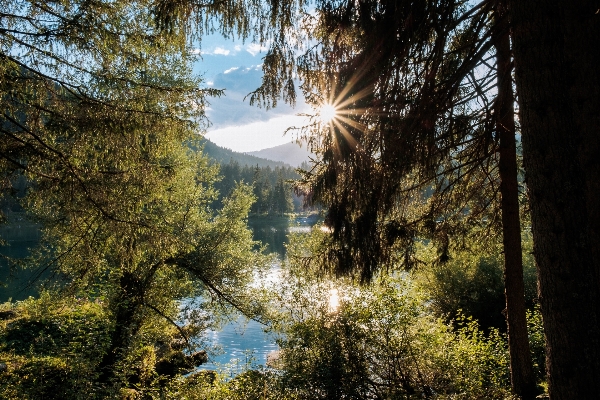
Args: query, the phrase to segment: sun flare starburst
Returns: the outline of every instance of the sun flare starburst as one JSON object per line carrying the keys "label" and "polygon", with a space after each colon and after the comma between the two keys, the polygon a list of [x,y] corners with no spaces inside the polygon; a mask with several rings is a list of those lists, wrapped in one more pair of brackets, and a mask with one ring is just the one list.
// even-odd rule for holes
{"label": "sun flare starburst", "polygon": [[335,118],[337,117],[338,112],[335,106],[331,104],[323,104],[320,108],[319,112],[319,116],[320,120],[324,123],[327,123],[331,121]]}
{"label": "sun flare starburst", "polygon": [[379,115],[383,115],[370,101],[364,101],[373,96],[373,85],[363,85],[363,78],[370,70],[366,68],[359,68],[344,84],[342,88],[336,85],[341,81],[334,76],[325,82],[321,82],[321,87],[313,93],[311,104],[315,113],[311,115],[311,123],[318,138],[326,146],[331,146],[334,151],[339,150],[339,146],[342,141],[351,149],[355,149],[361,146],[357,137],[363,137],[370,130],[368,121]]}

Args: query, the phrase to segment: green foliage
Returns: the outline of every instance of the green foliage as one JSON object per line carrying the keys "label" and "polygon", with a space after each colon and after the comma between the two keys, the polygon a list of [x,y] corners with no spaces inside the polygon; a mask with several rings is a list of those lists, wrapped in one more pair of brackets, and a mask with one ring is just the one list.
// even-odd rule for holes
{"label": "green foliage", "polygon": [[109,345],[109,337],[108,316],[100,301],[91,302],[83,299],[65,299],[58,301],[44,292],[39,299],[31,299],[15,304],[4,304],[3,308],[13,311],[13,317],[0,322],[0,362],[7,364],[7,370],[0,374],[0,397],[8,399],[87,399],[93,396],[96,390],[94,386],[95,365]]}
{"label": "green foliage", "polygon": [[403,399],[427,397],[465,399],[501,399],[509,397],[508,357],[506,338],[493,329],[485,334],[472,319],[461,317],[457,329],[430,314],[427,298],[416,291],[407,274],[378,278],[371,286],[359,286],[346,279],[329,280],[324,278],[316,279],[310,263],[311,250],[318,250],[325,232],[317,231],[305,238],[296,237],[287,249],[292,264],[284,270],[272,290],[275,313],[272,317],[272,330],[280,334],[279,342],[281,349],[278,360],[273,364],[280,372],[281,386],[301,399]]}
{"label": "green foliage", "polygon": [[230,379],[213,371],[201,371],[185,377],[181,377],[172,381],[162,391],[162,398],[166,399],[213,400],[292,400],[297,398],[283,390],[278,385],[277,375],[272,371],[260,370],[248,370]]}
{"label": "green foliage", "polygon": [[[501,243],[489,239],[478,243],[471,243],[468,247],[451,249],[448,254],[450,259],[440,262],[437,248],[432,243],[418,246],[416,257],[423,263],[414,270],[412,275],[416,282],[429,295],[431,308],[436,315],[450,321],[456,318],[458,314],[462,313],[475,319],[484,330],[495,328],[506,332],[506,322],[502,311],[506,308],[503,270],[504,262]],[[525,304],[532,309],[536,296],[537,277],[533,258],[530,253],[531,239],[530,235],[524,235],[523,240],[524,246],[523,255],[524,264]]]}
{"label": "green foliage", "polygon": [[340,398],[359,399],[405,399],[436,395],[440,398],[505,398],[509,393],[508,358],[505,338],[494,332],[486,337],[472,321],[456,332],[440,320],[428,315],[421,299],[414,295],[412,288],[401,278],[378,281],[373,287],[366,289],[335,282],[342,299],[339,309],[331,309],[327,304],[330,292],[327,288],[331,283],[309,286],[304,282],[293,282],[303,288],[288,299],[291,308],[280,323],[282,333],[280,358],[278,362],[283,386],[298,393],[300,399],[336,399]]}
{"label": "green foliage", "polygon": [[[98,387],[98,396],[107,396],[133,385],[140,365],[152,365],[152,346],[177,337],[188,344],[189,351],[195,350],[192,339],[207,326],[205,312],[186,313],[185,326],[181,326],[181,299],[202,297],[211,306],[203,306],[202,311],[215,312],[234,307],[251,314],[259,308],[248,285],[256,268],[264,265],[265,259],[253,251],[254,243],[245,221],[254,197],[249,187],[236,185],[217,211],[210,207],[217,195],[213,186],[219,171],[206,158],[189,150],[198,146],[198,131],[203,127],[206,96],[221,94],[216,90],[201,88],[201,79],[192,75],[191,41],[185,30],[172,27],[166,17],[185,18],[185,9],[141,1],[90,2],[77,0],[61,2],[9,1],[2,13],[0,35],[0,104],[4,110],[0,118],[0,171],[4,188],[21,176],[28,178],[28,195],[18,200],[43,228],[42,242],[29,262],[36,273],[49,272],[59,279],[52,292],[58,301],[79,297],[88,301],[101,300],[105,321],[97,333],[102,346],[95,347],[99,353],[89,357],[88,381]],[[57,357],[64,342],[77,337],[76,332],[61,332],[49,321],[28,320],[21,323],[49,340],[61,342],[44,357]],[[152,379],[144,379],[138,385],[152,385]],[[210,7],[213,12],[233,10]]]}
{"label": "green foliage", "polygon": [[546,344],[541,311],[539,305],[535,305],[534,309],[527,311],[527,315],[528,331],[530,347],[536,379],[540,386],[546,386]]}
{"label": "green foliage", "polygon": [[75,299],[71,302],[51,300],[49,293],[43,292],[39,300],[30,299],[18,304],[15,308],[18,318],[12,320],[6,324],[3,334],[4,343],[3,350],[22,355],[29,354],[47,355],[62,349],[70,348],[69,350],[75,353],[84,353],[90,358],[97,358],[101,355],[106,344],[108,329],[106,322],[107,315],[99,302],[91,302],[81,299]]}
{"label": "green foliage", "polygon": [[252,206],[251,211],[256,214],[282,215],[289,212],[300,211],[302,206],[301,199],[297,196],[293,195],[291,185],[289,181],[299,178],[298,174],[292,167],[276,167],[272,169],[270,166],[263,167],[246,165],[240,166],[236,161],[232,161],[227,164],[223,164],[219,167],[222,178],[219,182],[215,183],[215,187],[219,192],[219,198],[215,204],[219,205],[223,196],[227,196],[238,183],[242,182],[253,185],[253,192],[256,199]]}

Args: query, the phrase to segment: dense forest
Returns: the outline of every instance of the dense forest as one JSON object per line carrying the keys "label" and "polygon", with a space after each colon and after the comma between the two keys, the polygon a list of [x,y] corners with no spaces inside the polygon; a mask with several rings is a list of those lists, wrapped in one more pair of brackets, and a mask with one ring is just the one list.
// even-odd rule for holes
{"label": "dense forest", "polygon": [[[26,271],[36,286],[33,297],[0,303],[0,399],[535,399],[597,399],[600,394],[600,125],[599,22],[597,2],[584,0],[567,5],[555,0],[411,1],[271,1],[71,0],[57,1],[7,0],[0,12],[0,247],[3,285],[12,285],[14,277]],[[250,104],[270,109],[282,102],[294,105],[300,93],[313,110],[305,126],[293,128],[295,134],[316,156],[297,171],[284,165],[256,165],[211,158],[202,135],[210,124],[206,114],[211,99],[225,94],[194,73],[194,65],[203,61],[196,47],[208,34],[251,41],[265,48],[262,84],[247,95]],[[263,366],[249,364],[238,374],[203,369],[211,353],[203,336],[240,315],[259,322],[276,338],[279,348]],[[278,260],[254,239],[248,216],[284,216],[305,207],[322,209],[323,220],[309,230],[290,231],[284,259]],[[9,252],[21,229],[36,233],[30,249],[19,257]]]}
{"label": "dense forest", "polygon": [[[202,150],[204,154],[219,165],[220,177],[214,185],[219,194],[214,207],[220,207],[223,201],[235,188],[237,184],[244,183],[252,186],[255,198],[250,211],[255,215],[281,215],[292,212],[314,211],[319,208],[306,203],[303,193],[294,191],[292,183],[301,177],[296,169],[279,161],[273,161],[222,148],[207,140],[202,142]],[[300,170],[309,170],[309,164],[305,162],[300,166]]]}
{"label": "dense forest", "polygon": [[223,148],[213,143],[209,140],[204,140],[204,139],[199,142],[202,146],[202,150],[206,155],[217,163],[222,165],[231,163],[232,162],[236,162],[243,166],[257,166],[261,168],[266,168],[267,166],[273,169],[278,167],[280,168],[290,166],[280,161],[274,161],[243,153],[235,152],[231,150]]}
{"label": "dense forest", "polygon": [[236,161],[230,161],[229,163],[220,165],[221,180],[215,183],[215,187],[219,192],[220,196],[217,204],[221,203],[235,188],[238,183],[244,182],[252,185],[255,199],[250,211],[257,214],[281,215],[291,212],[300,212],[305,210],[303,198],[295,194],[292,189],[292,182],[301,177],[294,168],[288,166],[271,168],[270,166],[263,167],[246,165],[242,166]]}

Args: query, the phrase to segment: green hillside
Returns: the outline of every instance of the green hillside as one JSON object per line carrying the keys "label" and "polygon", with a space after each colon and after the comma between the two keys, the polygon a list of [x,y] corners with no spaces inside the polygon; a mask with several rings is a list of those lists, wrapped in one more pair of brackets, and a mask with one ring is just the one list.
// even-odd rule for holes
{"label": "green hillside", "polygon": [[246,154],[233,151],[219,146],[207,139],[202,139],[202,143],[204,146],[204,152],[206,155],[220,164],[228,164],[232,161],[236,161],[241,166],[257,166],[261,168],[271,167],[269,168],[284,167],[289,167],[290,165],[282,162],[269,160]]}

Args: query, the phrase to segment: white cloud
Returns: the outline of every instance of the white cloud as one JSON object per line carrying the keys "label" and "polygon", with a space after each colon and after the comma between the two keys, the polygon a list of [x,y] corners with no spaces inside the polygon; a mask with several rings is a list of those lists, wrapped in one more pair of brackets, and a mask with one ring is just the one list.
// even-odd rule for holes
{"label": "white cloud", "polygon": [[263,73],[261,66],[256,65],[246,66],[238,66],[231,68],[228,64],[225,71],[218,74],[211,79],[214,88],[225,89],[224,96],[209,98],[210,108],[207,112],[208,119],[213,123],[207,136],[217,144],[238,151],[252,151],[275,146],[291,141],[294,138],[290,135],[286,137],[281,136],[287,127],[294,125],[302,125],[295,114],[309,111],[300,94],[295,109],[280,101],[276,108],[268,110],[254,106],[250,106],[247,95],[260,86]]}
{"label": "white cloud", "polygon": [[267,50],[267,47],[261,45],[256,43],[252,43],[246,46],[246,51],[252,55],[252,56],[256,56],[259,53]]}
{"label": "white cloud", "polygon": [[[233,55],[240,50],[236,50],[233,54],[230,50],[223,47],[218,46],[213,49],[214,50],[208,51],[202,51],[202,50],[198,48],[191,50],[192,54],[213,55],[221,55],[226,56]],[[235,46],[238,47],[240,46]]]}
{"label": "white cloud", "polygon": [[213,52],[212,54],[217,55],[222,55],[226,56],[230,54],[230,51],[221,47],[216,47]]}
{"label": "white cloud", "polygon": [[308,123],[306,117],[294,115],[283,115],[264,121],[253,122],[242,126],[232,126],[211,131],[206,134],[206,137],[218,145],[227,148],[240,152],[248,152],[255,151],[280,145],[293,141],[296,138],[291,134],[283,136],[287,128],[294,126],[299,127]]}
{"label": "white cloud", "polygon": [[237,52],[238,52],[242,50],[242,49],[241,45],[235,45],[234,49],[236,53]]}

